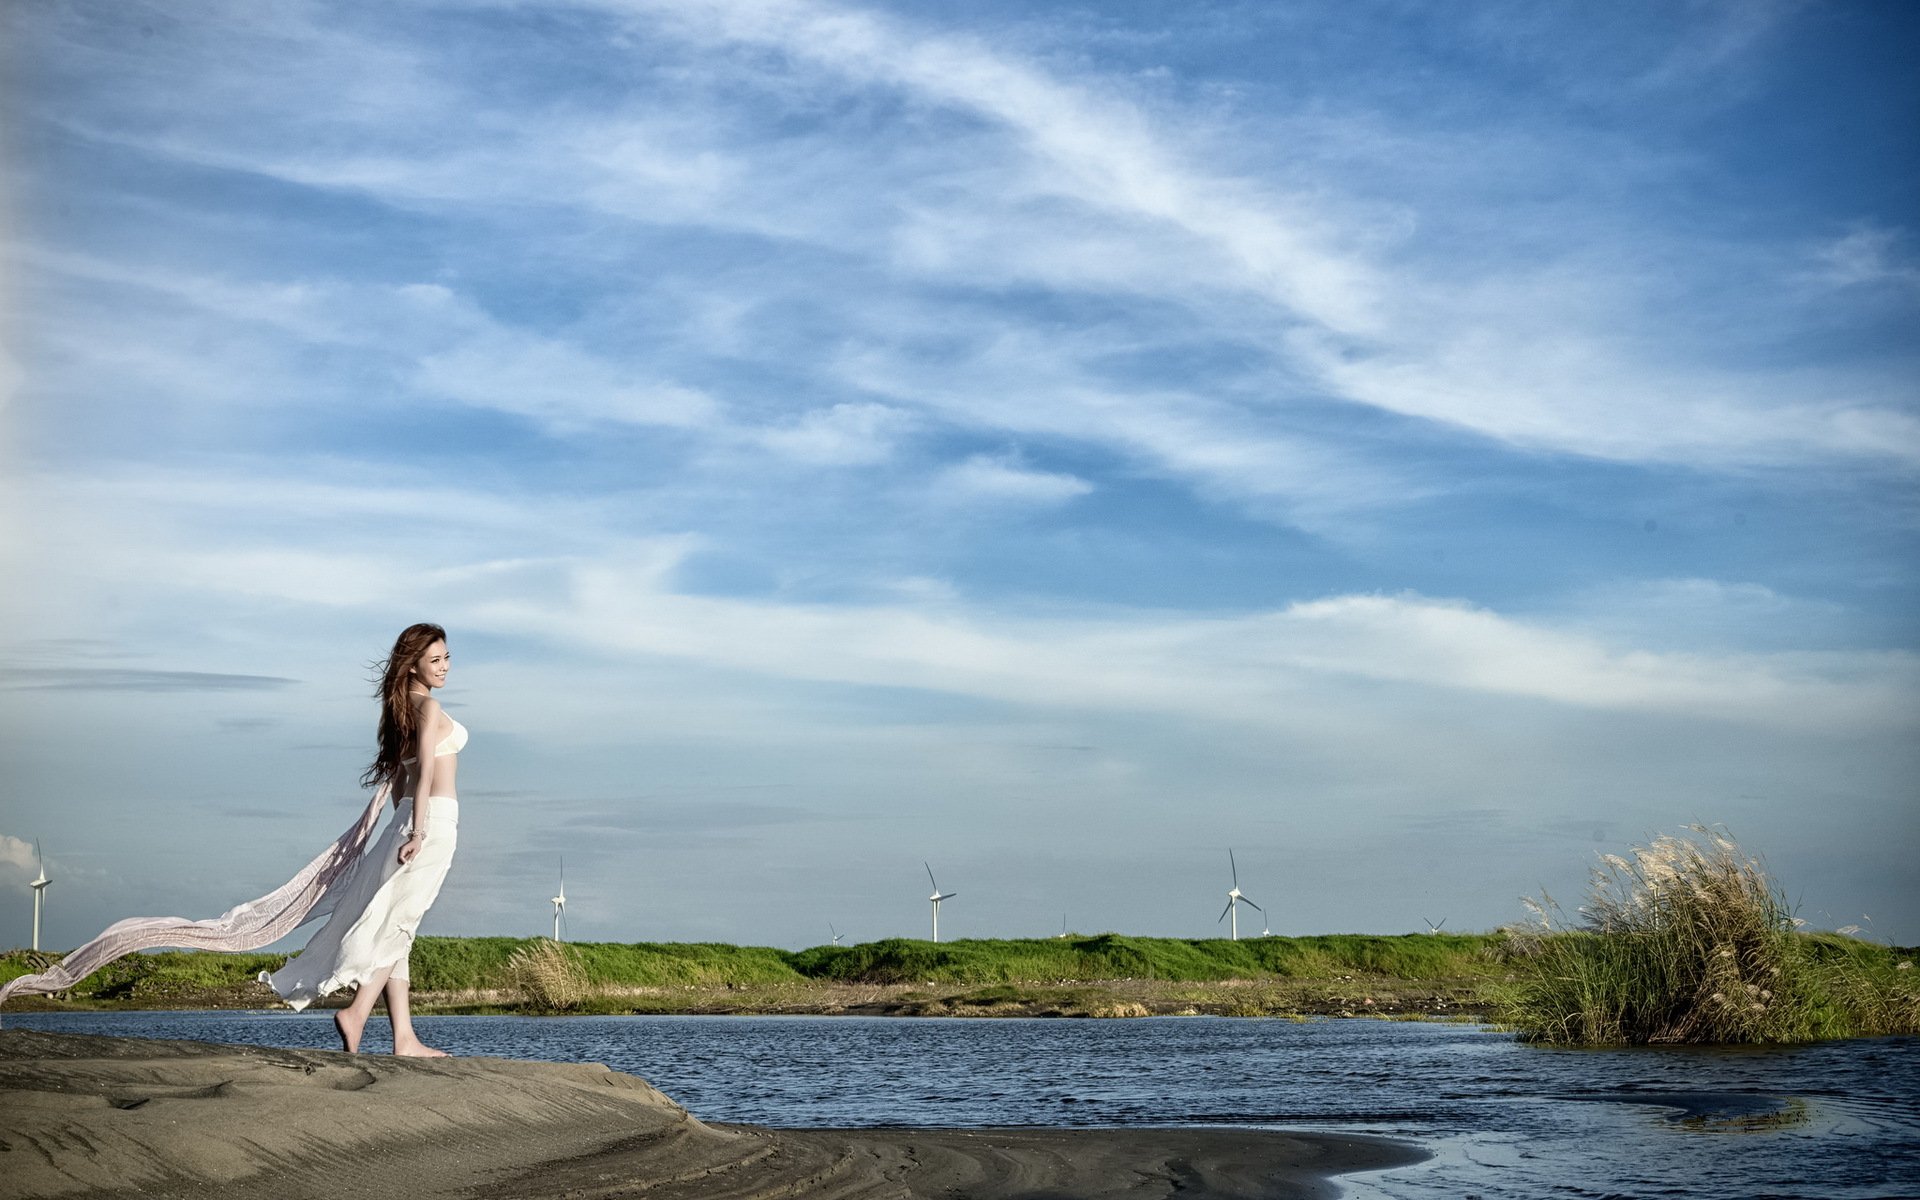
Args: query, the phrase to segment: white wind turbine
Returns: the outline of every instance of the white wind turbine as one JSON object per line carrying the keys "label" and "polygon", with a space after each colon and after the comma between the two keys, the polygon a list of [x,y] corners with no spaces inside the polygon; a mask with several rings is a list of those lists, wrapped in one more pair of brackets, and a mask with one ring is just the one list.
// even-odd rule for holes
{"label": "white wind turbine", "polygon": [[831,937],[831,945],[838,946],[841,944],[842,935],[838,933],[837,928],[836,929],[830,921],[829,926]]}
{"label": "white wind turbine", "polygon": [[939,939],[938,920],[940,904],[943,900],[953,898],[957,893],[941,893],[935,880],[929,864],[923,861],[933,887],[933,891],[929,898],[931,903],[932,911],[932,940],[937,943]]}
{"label": "white wind turbine", "polygon": [[39,950],[41,938],[43,894],[52,881],[45,875],[44,860],[38,839],[36,839],[36,858],[39,869],[37,876],[30,885],[33,890],[34,909],[33,914],[32,949]]}
{"label": "white wind turbine", "polygon": [[562,858],[560,868],[560,885],[557,895],[549,899],[554,907],[554,927],[553,940],[558,942],[563,940],[562,933],[565,913],[566,899],[564,888],[564,859]]}
{"label": "white wind turbine", "polygon": [[1264,914],[1264,910],[1240,891],[1237,880],[1237,863],[1230,848],[1230,868],[1232,872],[1233,885],[1228,894],[1227,904],[1219,920],[1226,921],[1231,917],[1230,933],[1231,939],[1237,941],[1237,906],[1243,903]]}

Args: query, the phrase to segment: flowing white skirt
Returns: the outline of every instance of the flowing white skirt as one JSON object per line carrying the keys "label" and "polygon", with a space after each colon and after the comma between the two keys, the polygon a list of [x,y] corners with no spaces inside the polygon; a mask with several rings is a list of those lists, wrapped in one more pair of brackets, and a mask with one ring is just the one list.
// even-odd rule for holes
{"label": "flowing white skirt", "polygon": [[[333,907],[331,917],[302,950],[279,971],[262,977],[296,1011],[342,988],[358,986],[385,968],[391,968],[390,979],[410,979],[408,957],[417,927],[439,893],[457,842],[458,804],[454,797],[430,797],[425,843],[409,864],[399,864],[397,851],[412,833],[412,818],[396,816],[359,861]],[[402,799],[402,811],[411,812],[411,801]]]}

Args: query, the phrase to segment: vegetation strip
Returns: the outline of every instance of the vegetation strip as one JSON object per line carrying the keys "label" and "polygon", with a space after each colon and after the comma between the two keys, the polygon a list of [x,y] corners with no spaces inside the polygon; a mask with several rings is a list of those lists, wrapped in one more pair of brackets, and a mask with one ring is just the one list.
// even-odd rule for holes
{"label": "vegetation strip", "polygon": [[[1321,1015],[1490,1019],[1511,1022],[1524,1035],[1546,1042],[1607,1033],[1607,1026],[1552,1015],[1553,981],[1608,938],[1592,931],[1539,929],[1480,934],[1347,935],[1191,940],[1123,936],[932,942],[903,939],[795,951],[706,943],[554,943],[545,939],[425,937],[412,952],[416,1007],[422,1012],[832,1014],[1122,1017],[1172,1014],[1299,1017]],[[21,1009],[269,1007],[274,1000],[253,978],[284,963],[285,954],[143,954],[114,963],[62,998],[19,1005]],[[1813,1036],[1912,1031],[1917,1010],[1903,952],[1835,935],[1787,935],[1808,962],[1848,964],[1830,977],[1850,979],[1848,999],[1823,1011],[1884,1010],[1878,1019],[1828,1020]],[[18,950],[0,957],[0,980],[40,966],[58,956]],[[1617,1031],[1600,1040],[1633,1040]]]}

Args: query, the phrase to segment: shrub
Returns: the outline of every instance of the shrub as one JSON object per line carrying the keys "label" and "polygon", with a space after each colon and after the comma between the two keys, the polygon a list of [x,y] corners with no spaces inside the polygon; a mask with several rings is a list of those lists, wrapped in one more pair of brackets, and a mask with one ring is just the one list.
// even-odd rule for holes
{"label": "shrub", "polygon": [[1507,1000],[1506,1019],[1525,1040],[1571,1044],[1796,1042],[1911,1029],[1912,996],[1899,994],[1890,963],[1884,974],[1873,963],[1890,955],[1861,942],[1862,954],[1831,952],[1799,933],[1783,895],[1757,860],[1749,857],[1726,834],[1696,825],[1687,836],[1661,836],[1627,856],[1605,855],[1595,868],[1580,922],[1570,927],[1550,900],[1526,902],[1540,920],[1531,934],[1515,932],[1512,959],[1524,976]]}

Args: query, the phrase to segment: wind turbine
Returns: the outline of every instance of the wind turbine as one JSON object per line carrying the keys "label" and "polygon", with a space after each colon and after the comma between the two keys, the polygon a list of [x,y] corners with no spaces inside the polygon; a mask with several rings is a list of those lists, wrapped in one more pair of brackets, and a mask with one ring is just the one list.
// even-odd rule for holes
{"label": "wind turbine", "polygon": [[836,946],[840,946],[842,937],[830,921],[829,925],[831,936],[831,945]]}
{"label": "wind turbine", "polygon": [[560,883],[558,894],[549,900],[554,906],[554,927],[553,940],[557,942],[562,941],[562,932],[565,912],[566,900],[564,888],[564,859],[561,858]]}
{"label": "wind turbine", "polygon": [[931,903],[932,911],[932,940],[937,943],[939,939],[938,923],[939,907],[943,900],[953,898],[957,893],[941,893],[935,880],[929,864],[923,861],[933,887],[933,891],[929,898]]}
{"label": "wind turbine", "polygon": [[43,857],[38,839],[36,839],[36,858],[39,869],[37,877],[30,883],[33,893],[34,904],[33,921],[32,948],[36,951],[40,949],[43,895],[51,881],[45,874]]}
{"label": "wind turbine", "polygon": [[1232,871],[1233,885],[1228,894],[1227,904],[1219,920],[1226,921],[1231,917],[1230,932],[1231,939],[1237,941],[1237,906],[1243,903],[1264,914],[1264,910],[1239,890],[1237,879],[1237,863],[1230,848],[1230,867]]}
{"label": "wind turbine", "polygon": [[1428,934],[1438,934],[1446,922],[1447,918],[1443,917],[1439,923],[1435,923],[1429,919],[1422,918],[1428,926]]}

